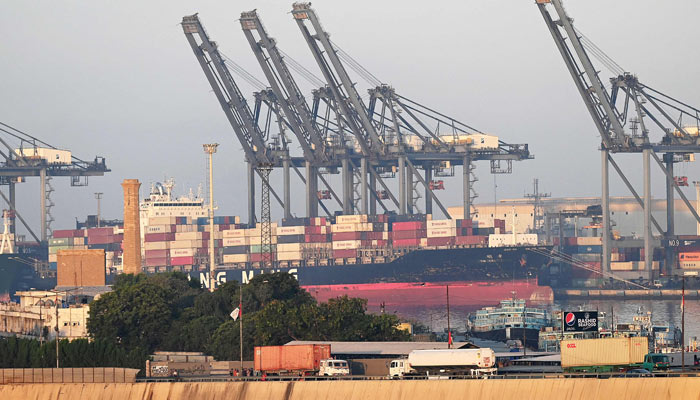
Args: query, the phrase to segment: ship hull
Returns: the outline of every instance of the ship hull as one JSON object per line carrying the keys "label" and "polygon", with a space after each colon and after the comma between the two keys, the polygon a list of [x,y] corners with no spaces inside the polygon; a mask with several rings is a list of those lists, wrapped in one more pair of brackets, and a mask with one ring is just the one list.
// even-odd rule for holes
{"label": "ship hull", "polygon": [[[370,263],[324,266],[300,266],[268,269],[252,268],[230,269],[216,269],[215,280],[220,283],[234,280],[245,283],[260,273],[285,272],[295,275],[302,286],[320,301],[345,295],[367,299],[370,307],[382,304],[400,306],[444,304],[446,285],[450,287],[451,302],[456,305],[476,306],[487,305],[513,296],[513,292],[531,302],[551,302],[553,294],[549,287],[538,285],[538,271],[549,260],[540,253],[548,246],[516,246],[497,248],[470,248],[427,250],[416,250],[388,263]],[[209,272],[195,272],[191,275],[204,283],[209,282]]]}
{"label": "ship hull", "polygon": [[346,295],[350,297],[359,297],[367,299],[369,306],[378,306],[383,305],[394,308],[422,306],[428,307],[446,304],[447,287],[449,287],[450,301],[453,305],[478,307],[484,305],[496,303],[502,299],[513,296],[513,293],[533,304],[546,303],[553,301],[553,294],[552,289],[546,286],[538,286],[536,281],[524,280],[517,280],[508,282],[464,281],[417,283],[379,283],[344,285],[315,285],[301,286],[320,302],[324,302],[330,299]]}

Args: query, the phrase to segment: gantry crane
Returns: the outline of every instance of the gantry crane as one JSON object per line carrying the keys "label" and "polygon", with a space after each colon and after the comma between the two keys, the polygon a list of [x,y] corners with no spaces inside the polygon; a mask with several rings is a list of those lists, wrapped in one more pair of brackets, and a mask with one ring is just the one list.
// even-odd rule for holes
{"label": "gantry crane", "polygon": [[[644,230],[645,270],[650,280],[653,275],[652,267],[653,241],[651,225],[669,242],[674,236],[674,188],[699,223],[700,217],[678,186],[673,174],[673,163],[690,160],[693,153],[700,152],[698,129],[700,125],[700,110],[641,83],[636,76],[625,71],[574,27],[573,20],[567,15],[561,0],[537,0],[537,5],[601,137],[602,209],[603,236],[602,241],[602,268],[605,273],[610,271],[611,238],[609,196],[608,165],[612,166],[644,210]],[[666,182],[667,225],[665,232],[652,215],[651,198],[650,165],[652,157],[665,174]],[[643,153],[643,199],[637,192],[612,157],[613,153]],[[607,91],[588,53],[598,58],[614,75],[610,80],[610,92]],[[664,274],[671,274],[675,258],[672,248],[667,248]],[[655,132],[661,136],[655,142],[651,136]],[[554,9],[555,17],[550,13],[548,4]],[[664,153],[662,161],[656,153]]]}
{"label": "gantry crane", "polygon": [[[0,164],[0,185],[7,185],[9,189],[8,197],[0,191],[0,194],[12,212],[21,222],[36,242],[45,243],[51,234],[51,223],[53,219],[50,211],[53,204],[50,195],[53,190],[50,184],[51,177],[71,177],[71,186],[87,186],[89,176],[103,176],[105,172],[110,172],[103,157],[97,157],[92,161],[85,161],[73,156],[71,152],[59,149],[10,125],[0,122],[0,155],[3,160]],[[22,215],[16,208],[16,184],[24,181],[28,177],[40,177],[40,231],[38,236],[31,228]],[[18,141],[18,145],[14,147],[10,145],[10,140]],[[61,160],[56,160],[55,156],[60,156]]]}

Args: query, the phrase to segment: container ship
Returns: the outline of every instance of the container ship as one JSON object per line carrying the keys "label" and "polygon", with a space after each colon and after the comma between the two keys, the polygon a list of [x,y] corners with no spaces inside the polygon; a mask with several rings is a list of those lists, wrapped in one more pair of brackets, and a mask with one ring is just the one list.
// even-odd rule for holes
{"label": "container ship", "polygon": [[[537,235],[506,234],[504,220],[496,220],[492,228],[475,227],[470,219],[433,220],[430,215],[338,215],[333,217],[292,218],[271,224],[270,244],[263,245],[261,227],[242,224],[236,216],[214,216],[214,231],[210,232],[208,210],[201,196],[191,194],[176,199],[172,194],[173,182],[153,185],[149,196],[140,205],[143,268],[146,273],[181,271],[209,285],[208,241],[215,240],[215,280],[219,283],[233,280],[246,283],[254,276],[268,272],[286,272],[294,275],[303,287],[320,301],[344,295],[368,299],[368,305],[443,305],[445,289],[448,285],[456,305],[482,306],[495,303],[515,292],[528,301],[552,301],[552,290],[537,278],[549,260],[546,254],[552,247],[537,245]],[[62,248],[104,248],[107,252],[108,273],[120,273],[122,227],[114,227],[56,231],[48,249],[52,255]]]}

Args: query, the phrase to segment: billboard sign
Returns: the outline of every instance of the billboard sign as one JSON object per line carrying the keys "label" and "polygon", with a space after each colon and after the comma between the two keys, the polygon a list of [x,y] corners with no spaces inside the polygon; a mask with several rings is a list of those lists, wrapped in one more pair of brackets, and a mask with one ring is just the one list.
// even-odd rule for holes
{"label": "billboard sign", "polygon": [[598,332],[598,311],[577,311],[575,312],[564,312],[563,325],[563,332]]}

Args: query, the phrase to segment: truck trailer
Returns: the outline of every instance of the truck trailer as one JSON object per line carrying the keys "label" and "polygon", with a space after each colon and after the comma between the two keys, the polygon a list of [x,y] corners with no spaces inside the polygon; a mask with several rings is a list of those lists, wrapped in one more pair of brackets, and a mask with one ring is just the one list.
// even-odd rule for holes
{"label": "truck trailer", "polygon": [[331,359],[331,346],[328,344],[309,344],[304,345],[262,346],[256,346],[254,350],[254,368],[261,373],[272,375],[315,375],[326,376],[349,375],[349,365],[347,361],[342,360]]}
{"label": "truck trailer", "polygon": [[668,356],[664,354],[649,353],[648,337],[619,337],[613,338],[561,340],[561,365],[564,372],[622,372],[632,369],[642,368],[651,372],[657,370],[666,370],[669,366]]}
{"label": "truck trailer", "polygon": [[495,361],[495,354],[493,350],[489,348],[480,348],[478,349],[448,349],[426,350],[415,350],[410,352],[407,359],[401,359],[393,360],[390,365],[390,376],[397,377],[408,375],[470,375],[475,376],[496,374]]}

